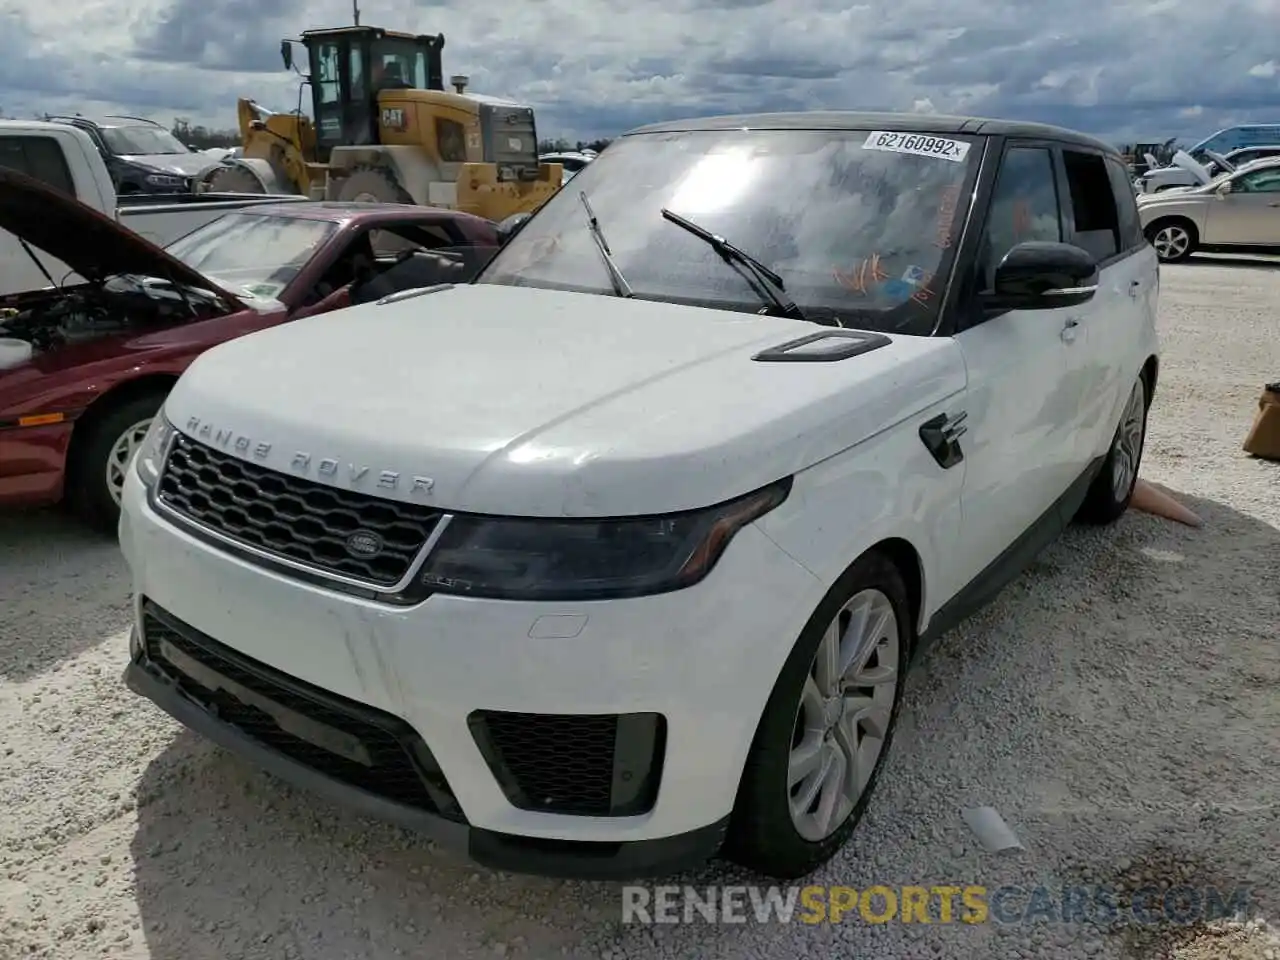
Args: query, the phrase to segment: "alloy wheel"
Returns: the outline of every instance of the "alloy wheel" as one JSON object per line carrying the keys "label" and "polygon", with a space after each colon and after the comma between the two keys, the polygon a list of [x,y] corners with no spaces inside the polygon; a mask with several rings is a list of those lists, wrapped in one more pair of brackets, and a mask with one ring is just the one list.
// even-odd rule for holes
{"label": "alloy wheel", "polygon": [[1113,496],[1118,503],[1127,497],[1136,473],[1143,445],[1145,393],[1141,379],[1134,385],[1124,411],[1113,448],[1112,467]]}
{"label": "alloy wheel", "polygon": [[823,634],[800,695],[788,764],[788,792],[792,822],[799,835],[810,842],[820,842],[835,832],[852,814],[865,790],[886,743],[897,695],[901,653],[898,620],[890,599],[880,590],[868,589],[856,593],[838,612]]}
{"label": "alloy wheel", "polygon": [[121,503],[125,479],[134,455],[143,443],[152,421],[148,418],[137,422],[126,429],[116,440],[107,457],[105,469],[105,479],[108,490],[112,499],[118,507]]}
{"label": "alloy wheel", "polygon": [[1160,260],[1171,260],[1180,257],[1186,253],[1190,246],[1191,240],[1189,233],[1184,227],[1174,224],[1170,224],[1161,228],[1156,232],[1152,242]]}

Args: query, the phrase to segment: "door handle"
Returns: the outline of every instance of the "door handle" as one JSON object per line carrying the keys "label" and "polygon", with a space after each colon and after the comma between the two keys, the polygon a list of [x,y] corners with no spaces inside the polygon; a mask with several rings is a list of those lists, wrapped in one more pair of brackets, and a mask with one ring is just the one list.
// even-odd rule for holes
{"label": "door handle", "polygon": [[1129,287],[1129,295],[1136,298],[1141,288],[1141,281],[1135,279],[1130,282]]}
{"label": "door handle", "polygon": [[1269,206],[1274,208],[1276,207],[1280,207],[1280,201],[1275,201],[1277,202],[1273,202],[1269,203]]}
{"label": "door handle", "polygon": [[1075,341],[1076,337],[1076,331],[1081,322],[1076,318],[1068,318],[1065,322],[1060,334],[1061,338],[1064,342],[1071,343]]}

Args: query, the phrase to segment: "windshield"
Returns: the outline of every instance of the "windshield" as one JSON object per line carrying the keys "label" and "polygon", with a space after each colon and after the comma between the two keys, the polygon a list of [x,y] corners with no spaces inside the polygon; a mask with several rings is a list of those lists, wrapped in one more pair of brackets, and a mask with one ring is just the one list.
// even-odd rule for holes
{"label": "windshield", "polygon": [[277,216],[236,213],[225,215],[172,242],[166,249],[170,254],[229,290],[264,299],[275,298],[294,278],[335,230],[337,225],[329,221]]}
{"label": "windshield", "polygon": [[1246,147],[1280,142],[1280,125],[1258,125],[1228,128],[1217,132],[1194,146],[1188,152],[1194,156],[1199,151],[1211,150],[1223,154]]}
{"label": "windshield", "polygon": [[869,329],[928,335],[936,324],[938,301],[981,152],[972,138],[863,131],[700,131],[623,137],[573,178],[572,185],[549,200],[492,262],[476,282],[613,294],[610,277],[590,232],[579,194],[585,191],[617,265],[636,297],[757,312],[763,303],[746,278],[704,240],[664,218],[664,208],[725,239],[775,272],[784,282],[787,296],[810,318]]}
{"label": "windshield", "polygon": [[138,125],[123,127],[105,127],[100,130],[108,147],[113,154],[121,156],[160,155],[184,154],[190,152],[188,148],[168,131],[158,127]]}

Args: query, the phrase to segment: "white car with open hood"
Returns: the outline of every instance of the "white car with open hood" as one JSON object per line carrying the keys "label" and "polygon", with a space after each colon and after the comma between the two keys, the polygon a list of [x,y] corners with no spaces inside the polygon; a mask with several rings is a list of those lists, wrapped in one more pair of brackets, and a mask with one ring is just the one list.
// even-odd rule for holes
{"label": "white car with open hood", "polygon": [[937,636],[1005,584],[1074,517],[1105,524],[1121,516],[1133,492],[1157,370],[1155,254],[1142,235],[1125,166],[1111,147],[1060,128],[920,115],[795,114],[696,120],[644,128],[619,139],[515,232],[474,285],[433,287],[235,340],[201,355],[171,392],[127,480],[119,535],[135,581],[137,622],[125,682],[185,724],[279,775],[370,814],[424,830],[491,868],[603,879],[660,874],[720,853],[777,878],[805,875],[839,851],[867,805],[892,734],[907,668]]}

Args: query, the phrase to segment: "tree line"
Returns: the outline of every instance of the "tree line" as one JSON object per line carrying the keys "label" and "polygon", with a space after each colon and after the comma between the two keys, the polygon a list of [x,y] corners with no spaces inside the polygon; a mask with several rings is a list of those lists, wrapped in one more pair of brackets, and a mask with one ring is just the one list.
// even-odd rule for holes
{"label": "tree line", "polygon": [[611,142],[609,138],[603,138],[590,141],[579,140],[575,142],[562,138],[556,139],[543,139],[538,142],[538,150],[539,154],[554,153],[577,152],[587,149],[600,152]]}

